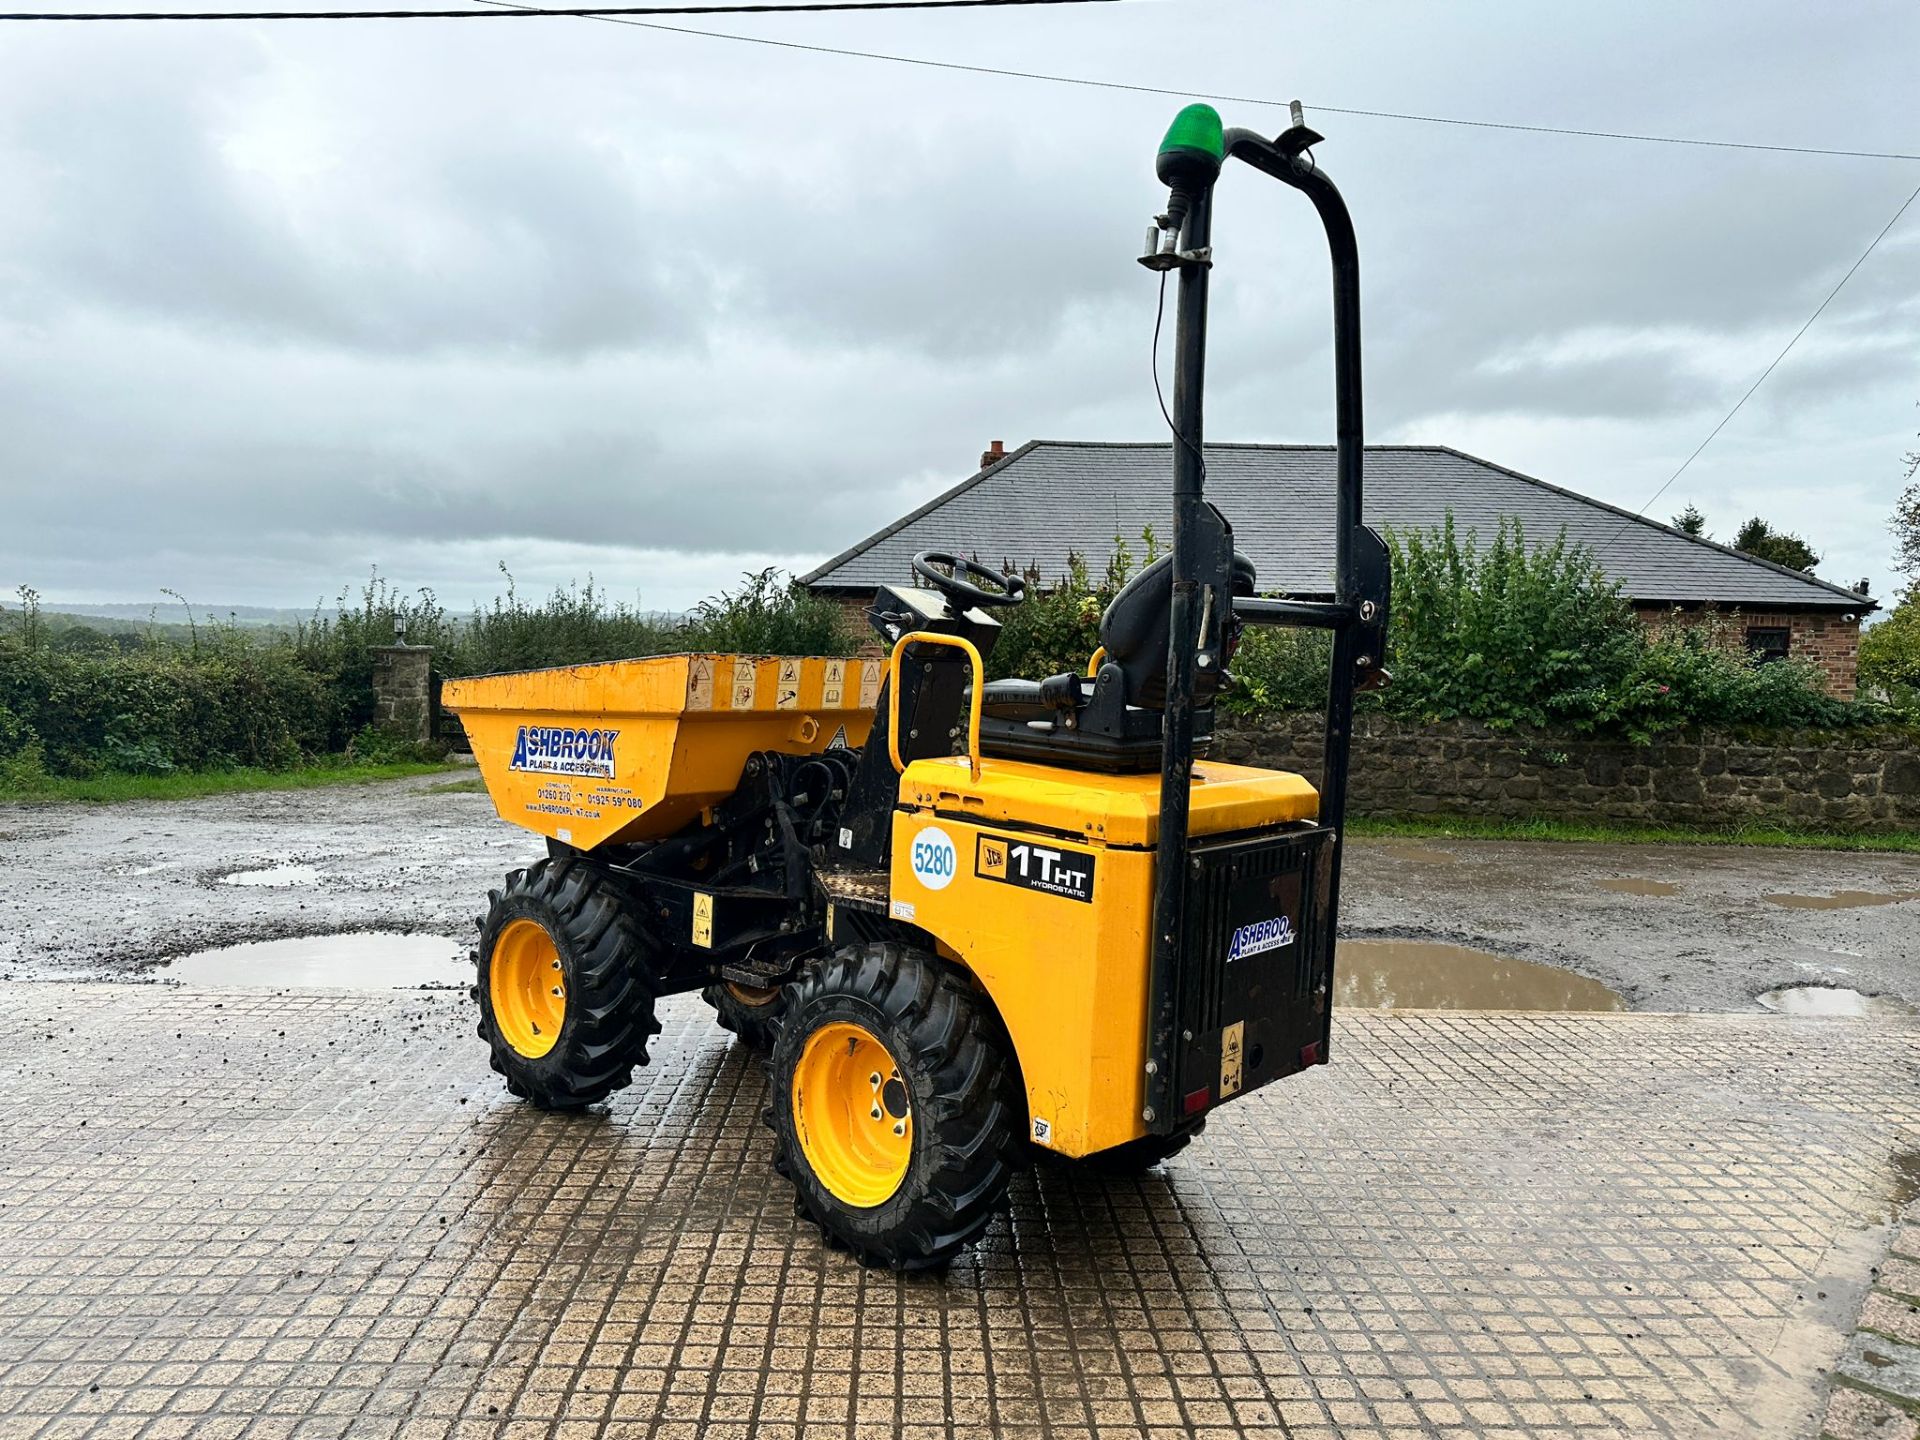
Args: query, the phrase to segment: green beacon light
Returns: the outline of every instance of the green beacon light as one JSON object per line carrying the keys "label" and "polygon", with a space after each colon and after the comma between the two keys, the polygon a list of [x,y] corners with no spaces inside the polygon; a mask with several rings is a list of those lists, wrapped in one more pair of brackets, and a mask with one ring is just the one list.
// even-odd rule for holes
{"label": "green beacon light", "polygon": [[1185,184],[1209,182],[1219,173],[1225,153],[1222,119],[1211,105],[1198,103],[1182,108],[1169,127],[1159,149],[1156,164],[1158,178],[1171,187],[1184,188]]}

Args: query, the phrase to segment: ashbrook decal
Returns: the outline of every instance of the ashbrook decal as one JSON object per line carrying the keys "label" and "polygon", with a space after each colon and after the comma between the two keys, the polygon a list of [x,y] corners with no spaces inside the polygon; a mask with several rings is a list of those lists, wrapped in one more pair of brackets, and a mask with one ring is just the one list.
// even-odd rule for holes
{"label": "ashbrook decal", "polygon": [[522,726],[518,728],[510,770],[615,779],[615,745],[619,730],[537,726]]}
{"label": "ashbrook decal", "polygon": [[1240,927],[1233,933],[1226,959],[1230,962],[1253,955],[1286,947],[1294,943],[1296,934],[1290,917],[1283,915]]}

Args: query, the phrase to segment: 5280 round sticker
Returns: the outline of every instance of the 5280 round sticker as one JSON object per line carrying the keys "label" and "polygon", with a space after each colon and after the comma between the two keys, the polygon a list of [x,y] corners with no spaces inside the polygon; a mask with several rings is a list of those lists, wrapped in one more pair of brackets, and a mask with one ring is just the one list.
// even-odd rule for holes
{"label": "5280 round sticker", "polygon": [[919,883],[931,890],[941,890],[950,885],[957,871],[957,852],[954,842],[944,831],[936,827],[928,827],[918,832],[911,841],[910,856],[911,869]]}

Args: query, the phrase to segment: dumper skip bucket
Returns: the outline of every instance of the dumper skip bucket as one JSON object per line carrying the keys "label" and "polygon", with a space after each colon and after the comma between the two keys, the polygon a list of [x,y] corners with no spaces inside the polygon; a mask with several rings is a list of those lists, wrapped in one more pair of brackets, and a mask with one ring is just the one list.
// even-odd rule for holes
{"label": "dumper skip bucket", "polygon": [[500,818],[583,850],[668,836],[737,789],[747,757],[761,750],[800,754],[865,743],[885,666],[882,660],[682,654],[469,678],[445,683],[441,705],[459,715]]}

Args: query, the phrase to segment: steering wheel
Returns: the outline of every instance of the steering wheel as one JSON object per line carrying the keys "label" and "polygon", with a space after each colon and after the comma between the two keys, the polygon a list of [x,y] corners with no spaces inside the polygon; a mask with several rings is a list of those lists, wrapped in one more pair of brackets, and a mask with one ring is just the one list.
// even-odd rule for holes
{"label": "steering wheel", "polygon": [[[915,554],[911,563],[913,572],[962,608],[971,606],[1000,607],[1021,604],[1026,598],[1025,582],[1016,575],[994,571],[951,553],[927,551]],[[988,583],[992,590],[974,583],[966,576],[971,576]]]}

